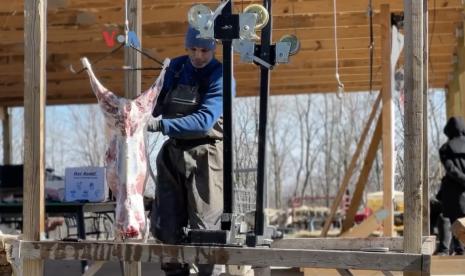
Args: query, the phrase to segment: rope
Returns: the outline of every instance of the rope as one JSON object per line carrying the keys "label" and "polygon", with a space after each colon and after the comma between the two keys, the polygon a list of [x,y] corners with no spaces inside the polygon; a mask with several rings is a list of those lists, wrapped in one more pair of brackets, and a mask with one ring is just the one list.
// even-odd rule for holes
{"label": "rope", "polygon": [[128,38],[129,28],[128,11],[128,0],[125,0],[125,44],[128,45]]}
{"label": "rope", "polygon": [[335,76],[337,83],[337,94],[336,94],[339,99],[341,99],[342,95],[344,92],[344,84],[341,82],[339,74],[339,67],[338,69],[339,63],[338,51],[337,34],[337,27],[336,10],[337,12],[336,5],[336,0],[333,0],[333,12],[334,30],[335,60]]}
{"label": "rope", "polygon": [[369,50],[369,90],[370,95],[372,93],[373,83],[373,66],[374,48],[373,27],[373,17],[372,0],[369,0],[368,6],[369,26],[369,35],[370,39]]}

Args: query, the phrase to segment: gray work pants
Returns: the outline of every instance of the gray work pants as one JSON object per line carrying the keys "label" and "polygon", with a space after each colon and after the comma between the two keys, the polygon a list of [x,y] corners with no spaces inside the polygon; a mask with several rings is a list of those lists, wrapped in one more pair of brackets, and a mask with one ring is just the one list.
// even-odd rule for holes
{"label": "gray work pants", "polygon": [[[223,208],[223,141],[218,141],[206,144],[197,145],[193,142],[181,143],[173,139],[169,139],[163,145],[157,157],[157,184],[152,216],[152,234],[164,243],[175,244],[183,243],[185,239],[184,228],[197,229],[208,229],[212,230],[219,229],[221,216]],[[166,263],[161,266],[167,275],[188,275],[188,265]],[[212,275],[213,265],[197,265],[199,269],[199,275]]]}

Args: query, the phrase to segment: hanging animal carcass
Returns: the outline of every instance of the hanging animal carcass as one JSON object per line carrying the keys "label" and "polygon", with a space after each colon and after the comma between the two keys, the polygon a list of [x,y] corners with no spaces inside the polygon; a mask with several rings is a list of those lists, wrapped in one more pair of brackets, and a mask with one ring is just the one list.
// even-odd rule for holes
{"label": "hanging animal carcass", "polygon": [[163,85],[163,79],[169,60],[165,60],[162,71],[154,84],[147,90],[132,100],[119,97],[102,85],[96,77],[87,58],[82,58],[81,61],[89,76],[92,89],[97,98],[99,106],[104,115],[105,123],[110,133],[108,146],[105,159],[107,183],[116,199],[115,226],[117,238],[142,238],[142,233],[147,233],[148,229],[145,213],[143,198],[144,187],[147,179],[148,163],[145,145],[144,133],[146,124],[156,103],[160,91]]}

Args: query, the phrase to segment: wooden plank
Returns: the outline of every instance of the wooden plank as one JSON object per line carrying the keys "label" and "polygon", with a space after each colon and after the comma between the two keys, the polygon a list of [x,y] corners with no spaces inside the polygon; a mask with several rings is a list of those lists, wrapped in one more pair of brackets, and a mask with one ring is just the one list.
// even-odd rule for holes
{"label": "wooden plank", "polygon": [[421,242],[422,224],[422,152],[423,134],[422,130],[423,126],[422,120],[423,108],[423,53],[424,47],[423,26],[425,18],[423,10],[423,0],[413,0],[406,5],[404,14],[405,18],[405,23],[404,27],[405,31],[405,73],[404,77],[405,83],[405,133],[404,168],[405,172],[404,199],[405,208],[404,215],[404,247],[406,252],[416,253],[421,251]]}
{"label": "wooden plank", "polygon": [[[338,274],[337,270],[331,269],[324,269],[308,268],[304,268],[303,271],[304,272],[304,276],[338,276],[341,274]],[[382,276],[387,275],[384,273],[390,273],[389,275],[401,276],[403,272],[393,272],[395,273],[382,271],[362,270],[351,270],[351,273],[355,276]]]}
{"label": "wooden plank", "polygon": [[[79,31],[75,31],[75,39],[50,42],[47,43],[48,50],[51,54],[72,55],[79,52],[79,55],[95,53],[105,53],[109,52],[111,48],[107,46],[106,42],[101,32],[95,33],[94,37],[85,39],[79,39]],[[174,36],[161,37],[144,34],[144,46],[154,54],[162,57],[169,56],[174,56],[185,53],[184,48],[178,46],[183,44],[183,36]],[[328,28],[327,37],[321,38],[311,37],[305,38],[301,38],[301,51],[330,51],[334,49],[334,40],[328,35],[329,31]],[[442,34],[435,34],[431,39],[431,51],[432,55],[449,55],[452,53],[445,53],[443,48],[441,52],[441,47],[449,47],[457,45],[455,34],[451,33],[444,33]],[[350,36],[338,39],[338,47],[341,46],[341,49],[357,49],[361,50],[365,49],[368,53],[369,35],[363,36]],[[0,56],[10,57],[16,55],[22,55],[24,49],[23,40],[22,39],[9,43],[2,43],[2,48],[0,48]],[[69,52],[64,47],[73,47],[74,52]],[[380,51],[375,51],[375,56],[380,57]],[[374,40],[379,41],[380,37],[375,35]],[[218,49],[216,54],[221,55],[221,49]],[[287,33],[293,33],[293,31],[287,31]],[[8,36],[8,32],[4,35]]]}
{"label": "wooden plank", "polygon": [[[372,248],[387,247],[391,251],[403,251],[403,237],[368,237],[366,238],[287,238],[280,240],[276,240],[271,244],[271,248],[303,249],[326,250],[345,250],[356,251],[362,248]],[[435,245],[435,236],[422,237],[422,254],[432,255]]]}
{"label": "wooden plank", "polygon": [[465,256],[432,256],[431,265],[431,275],[465,275]]}
{"label": "wooden plank", "polygon": [[337,194],[333,202],[328,216],[325,221],[321,234],[322,238],[326,236],[329,230],[332,221],[348,185],[359,158],[360,153],[365,143],[365,140],[370,129],[373,121],[375,117],[381,100],[381,94],[379,94],[373,105],[368,119],[362,132],[361,136],[346,172],[345,171],[344,177],[340,186]]}
{"label": "wooden plank", "polygon": [[[311,74],[312,68],[307,72],[298,69],[282,70],[273,74],[274,77],[271,85],[284,84],[305,84],[307,83],[315,85],[322,84],[335,84],[334,74],[324,74],[325,68],[322,68],[322,72]],[[48,92],[53,94],[54,92],[66,89],[63,93],[67,93],[68,89],[75,87],[80,87],[84,89],[82,92],[89,93],[89,86],[85,87],[85,80],[82,75],[74,77],[68,77],[62,73],[51,75],[48,81],[49,87]],[[21,80],[22,75],[9,76],[9,81],[4,83],[5,87],[0,93],[0,97],[5,96],[14,96],[19,95],[23,87]],[[119,72],[111,71],[102,72],[98,73],[99,78],[110,85],[110,89],[116,90],[120,90],[123,84],[121,80],[123,76],[118,81]],[[249,87],[256,83],[257,79],[256,72],[250,71],[243,71],[235,74],[237,83],[241,86]],[[353,70],[349,67],[343,71],[348,72],[343,75],[344,82],[364,84],[368,88],[369,79],[368,74],[364,73],[358,74],[353,74],[349,71]],[[156,72],[152,70],[152,73],[147,73],[143,75],[142,89],[146,88],[153,82]],[[437,78],[433,84],[443,86],[447,79],[447,71],[436,72]],[[377,74],[372,78],[375,85],[381,85],[381,75]],[[353,68],[354,72],[361,71],[357,68]],[[3,84],[0,79],[0,86]],[[240,92],[238,96],[243,95]]]}
{"label": "wooden plank", "polygon": [[[91,41],[97,39],[103,43],[102,36],[103,31],[111,32],[116,30],[116,34],[124,34],[124,30],[121,25],[113,26],[107,26],[103,27],[98,25],[85,26],[87,27],[77,26],[52,26],[48,28],[47,39],[47,43],[60,43],[68,41]],[[318,26],[296,26],[296,28],[285,28],[273,30],[273,37],[279,38],[286,34],[293,33],[301,40],[314,39],[330,39],[332,35],[333,27],[329,26],[324,27]],[[362,25],[346,26],[338,26],[338,38],[342,39],[358,37],[369,37],[369,27],[366,23]],[[160,43],[160,39],[175,38],[173,37],[183,38],[185,30],[180,27],[168,33],[162,30],[158,30],[144,26],[144,39],[157,39]],[[434,33],[429,35],[429,40],[438,38],[443,35],[454,35],[454,30],[457,24],[453,22],[434,22]],[[23,30],[9,29],[7,30],[0,30],[0,33],[4,38],[1,43],[6,45],[22,43],[24,39]],[[380,25],[374,25],[373,28],[374,37],[380,38]]]}
{"label": "wooden plank", "polygon": [[377,122],[376,127],[373,133],[372,139],[368,148],[365,160],[356,185],[355,190],[353,194],[349,208],[346,213],[346,217],[343,222],[341,232],[345,232],[353,226],[354,222],[354,218],[360,204],[365,186],[377,151],[379,144],[381,140],[381,133],[382,121],[380,116]]}
{"label": "wooden plank", "polygon": [[[24,16],[25,36],[24,71],[24,165],[23,204],[23,236],[25,240],[35,241],[39,241],[44,232],[44,185],[45,157],[44,159],[45,145],[44,133],[45,121],[46,66],[46,1],[30,0],[25,0],[25,12],[28,16]],[[43,275],[43,262],[40,260],[25,260],[22,266],[24,275]]]}
{"label": "wooden plank", "polygon": [[[314,82],[303,79],[299,82],[294,83],[290,82],[277,80],[271,82],[271,90],[274,95],[290,93],[294,91],[296,93],[309,93],[334,92],[336,83],[335,80],[324,80],[320,82]],[[84,82],[80,81],[63,81],[58,83],[54,82],[48,82],[48,97],[56,97],[58,98],[75,96],[78,98],[83,96],[87,97],[91,92],[88,85]],[[238,79],[238,96],[249,96],[255,93],[258,86],[256,82],[250,81],[243,82]],[[19,84],[9,87],[5,87],[0,94],[0,99],[6,99],[16,97],[22,97],[20,92],[24,87]],[[368,91],[367,81],[362,80],[358,81],[353,80],[343,81],[348,91]],[[105,81],[108,85],[110,90],[114,91],[117,95],[122,95],[123,87],[122,81],[115,79],[115,81]],[[142,87],[147,87],[154,82],[152,78],[147,78],[142,82]],[[374,90],[380,90],[381,82],[375,79],[374,86]],[[443,83],[439,79],[434,86],[439,88],[444,87]],[[3,102],[0,104],[7,104]]]}
{"label": "wooden plank", "polygon": [[[431,275],[449,275],[447,276],[456,275],[465,275],[465,256],[431,256]],[[337,271],[333,269],[325,269],[307,268],[303,269],[305,276],[338,276]],[[351,272],[356,276],[371,276],[394,275],[398,276],[402,275],[401,272],[387,272],[385,271],[381,272],[362,270],[352,270]]]}
{"label": "wooden plank", "polygon": [[2,123],[2,127],[3,149],[3,164],[8,165],[6,164],[11,164],[11,124],[10,126],[11,121],[8,106],[1,106],[0,109],[0,115]]}
{"label": "wooden plank", "polygon": [[[49,94],[47,98],[47,103],[79,103],[90,102],[95,103],[95,96],[90,95],[89,87],[84,85],[78,85],[77,87],[67,86],[68,88],[65,90],[58,88],[48,89]],[[291,84],[271,85],[271,95],[283,95],[309,93],[334,93],[336,89],[334,83],[310,84],[307,83],[303,84]],[[12,106],[17,105],[22,105],[23,95],[17,94],[17,90],[11,90],[5,89],[4,94],[0,98],[0,103],[3,104]],[[258,85],[250,86],[251,87],[238,85],[238,91],[242,92],[238,96],[244,97],[251,96],[256,96],[258,93]],[[348,92],[360,92],[367,91],[367,87],[366,83],[345,83],[345,90]],[[122,86],[112,87],[111,89],[117,92],[122,91]],[[380,83],[375,83],[374,88],[376,90],[380,89]],[[437,83],[435,87],[442,87],[441,83]],[[143,86],[150,84],[144,82]]]}
{"label": "wooden plank", "polygon": [[383,4],[381,7],[381,30],[382,68],[382,88],[381,92],[382,98],[382,147],[383,169],[383,208],[387,213],[383,223],[383,232],[384,236],[393,236],[394,232],[393,228],[394,224],[393,205],[394,173],[394,160],[395,156],[394,149],[394,114],[392,94],[393,70],[391,52],[392,47],[391,22],[391,14],[389,4]]}
{"label": "wooden plank", "polygon": [[353,251],[317,250],[303,250],[287,249],[220,247],[167,245],[147,243],[124,243],[83,241],[78,243],[74,242],[46,241],[39,242],[19,241],[18,246],[23,258],[28,259],[71,260],[81,259],[107,261],[172,262],[209,264],[227,264],[263,266],[306,267],[379,270],[396,271],[422,271],[422,261],[428,256],[419,254],[362,252]]}
{"label": "wooden plank", "polygon": [[[87,10],[83,9],[75,10],[64,9],[49,14],[49,22],[50,26],[68,26],[72,25],[79,26],[79,17],[86,17],[92,19],[84,26],[89,26],[96,25],[100,26],[115,25],[124,25],[124,13],[121,7],[95,10]],[[170,7],[144,10],[144,25],[148,26],[148,34],[150,35],[152,30],[156,30],[157,33],[161,32],[165,29],[164,33],[174,33],[181,34],[180,26],[186,26],[188,8],[186,5],[185,9],[174,9]],[[292,14],[274,14],[273,19],[276,23],[275,29],[283,29],[296,28],[296,26],[310,26],[329,27],[333,26],[332,17],[332,13],[322,13],[307,11]],[[338,13],[338,26],[367,25],[366,8],[362,10]],[[444,7],[435,11],[436,22],[462,22],[461,12],[463,7]],[[0,13],[0,22],[7,22],[10,29],[20,29],[23,25],[23,14],[20,10],[14,13]],[[379,14],[375,11],[373,20],[376,25],[380,25]]]}
{"label": "wooden plank", "polygon": [[[290,14],[293,12],[307,11],[318,12],[331,12],[331,6],[322,0],[316,1],[307,1],[295,2],[283,0],[274,4],[277,13]],[[123,0],[115,1],[101,0],[91,1],[87,0],[69,1],[56,1],[50,1],[48,11],[56,11],[63,8],[76,10],[90,7],[97,8],[114,8],[123,6]],[[156,9],[163,7],[174,9],[178,8],[182,9],[186,9],[191,6],[193,2],[184,0],[185,1],[164,1],[150,2],[144,5],[144,8],[151,9]],[[357,10],[362,11],[366,9],[366,2],[359,0],[348,3],[344,2],[338,3],[338,12],[345,12]],[[393,10],[401,11],[403,7],[403,0],[397,0],[388,1],[384,0],[374,0],[373,5],[374,9],[378,9],[382,3],[391,3]],[[449,6],[460,7],[460,0],[437,0],[437,3],[430,0],[431,4],[430,8],[435,8],[432,3],[436,3],[436,8],[447,7]],[[23,5],[22,1],[12,1],[11,4],[1,6],[0,12],[10,12],[16,10],[23,10]],[[234,8],[237,13],[251,3],[261,3],[261,1],[255,1],[245,0],[235,4]],[[196,3],[203,3],[213,7],[219,3],[215,0],[209,0],[207,1],[196,1]]]}

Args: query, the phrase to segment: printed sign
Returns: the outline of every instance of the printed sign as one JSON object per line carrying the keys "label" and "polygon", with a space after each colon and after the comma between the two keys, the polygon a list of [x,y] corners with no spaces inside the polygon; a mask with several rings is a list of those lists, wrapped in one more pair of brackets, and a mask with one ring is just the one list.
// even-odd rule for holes
{"label": "printed sign", "polygon": [[108,196],[108,188],[105,179],[105,167],[78,167],[74,168],[65,168],[65,201],[71,202],[74,201],[78,201],[101,202],[107,200]]}

